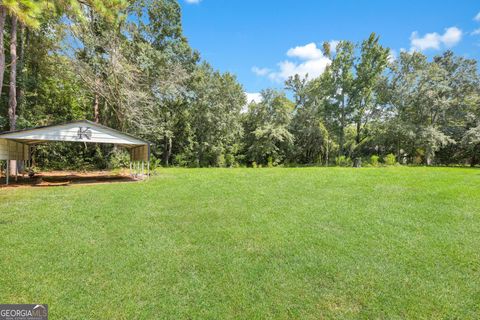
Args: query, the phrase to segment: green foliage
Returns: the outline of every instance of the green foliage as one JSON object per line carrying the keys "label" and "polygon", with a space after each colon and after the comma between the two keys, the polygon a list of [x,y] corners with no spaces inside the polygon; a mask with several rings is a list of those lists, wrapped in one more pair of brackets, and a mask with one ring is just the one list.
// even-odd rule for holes
{"label": "green foliage", "polygon": [[273,160],[273,158],[271,155],[270,157],[268,157],[267,165],[270,169],[271,168],[274,166]]}
{"label": "green foliage", "polygon": [[394,154],[390,153],[391,154],[386,155],[383,160],[384,163],[388,166],[392,166],[396,164],[396,158]]}
{"label": "green foliage", "polygon": [[244,130],[245,134],[244,143],[246,147],[245,153],[248,160],[257,162],[259,164],[267,164],[270,157],[272,158],[272,166],[282,162],[287,156],[292,147],[294,139],[288,128],[291,118],[291,113],[293,109],[293,104],[287,99],[283,93],[271,90],[262,91],[262,102],[250,104],[248,112],[244,120]]}
{"label": "green foliage", "polygon": [[372,155],[370,158],[370,164],[375,167],[377,167],[379,164],[379,156],[375,155]]}
{"label": "green foliage", "polygon": [[351,167],[353,163],[351,159],[348,157],[342,155],[335,158],[335,164],[338,166],[347,167]]}
{"label": "green foliage", "polygon": [[130,156],[128,152],[124,150],[116,149],[115,149],[111,152],[108,165],[109,168],[118,169],[125,168],[129,168],[130,162]]}
{"label": "green foliage", "polygon": [[[369,159],[374,167],[378,162],[372,155],[394,154],[400,163],[427,164],[478,164],[480,148],[477,137],[480,120],[480,82],[476,60],[455,56],[450,50],[431,59],[418,52],[403,52],[394,61],[375,33],[360,43],[341,41],[334,50],[326,43],[323,52],[332,62],[319,77],[313,79],[296,75],[285,81],[285,87],[292,92],[292,102],[283,91],[268,89],[261,92],[262,102],[246,105],[244,90],[233,74],[216,71],[192,49],[183,33],[180,3],[174,0],[144,1],[105,0],[93,1],[62,0],[49,2],[51,11],[39,10],[47,2],[7,1],[4,5],[9,14],[14,14],[31,29],[18,34],[17,127],[21,128],[52,124],[87,118],[146,139],[154,143],[152,154],[163,166],[202,167],[234,167],[240,165],[276,166],[284,164],[309,165],[351,165],[351,159]],[[37,152],[38,166],[48,168],[77,167],[101,168],[123,165],[121,159],[109,159],[111,148],[75,147],[70,152],[66,146],[39,146]],[[0,95],[0,129],[7,130],[8,94]],[[7,26],[3,31],[8,42],[11,22],[7,18]],[[7,51],[6,64],[8,70],[12,64]]]}

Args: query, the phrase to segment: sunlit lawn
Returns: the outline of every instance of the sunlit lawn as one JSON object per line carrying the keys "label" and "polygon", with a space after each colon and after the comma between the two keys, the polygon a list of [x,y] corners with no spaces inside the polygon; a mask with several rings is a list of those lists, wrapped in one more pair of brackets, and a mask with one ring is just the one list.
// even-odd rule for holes
{"label": "sunlit lawn", "polygon": [[453,168],[392,168],[218,169],[161,169],[160,175],[147,182],[44,188],[0,189],[0,303],[48,303],[51,319],[235,319],[294,318],[303,319],[336,318],[433,319],[480,319],[480,170]]}

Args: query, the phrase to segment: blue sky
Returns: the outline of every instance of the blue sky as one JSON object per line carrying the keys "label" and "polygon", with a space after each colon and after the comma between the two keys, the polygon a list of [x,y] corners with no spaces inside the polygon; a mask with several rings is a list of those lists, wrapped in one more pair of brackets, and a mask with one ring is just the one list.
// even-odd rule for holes
{"label": "blue sky", "polygon": [[480,2],[459,0],[453,1],[377,1],[346,0],[342,1],[298,0],[180,0],[182,7],[184,32],[193,48],[197,49],[205,60],[218,69],[235,73],[247,92],[254,93],[269,87],[283,88],[282,80],[289,75],[297,72],[302,73],[319,74],[328,62],[318,49],[324,41],[349,40],[357,42],[366,38],[372,31],[380,35],[382,44],[390,48],[397,54],[402,50],[420,50],[430,57],[449,48],[456,53],[467,57],[480,58]]}

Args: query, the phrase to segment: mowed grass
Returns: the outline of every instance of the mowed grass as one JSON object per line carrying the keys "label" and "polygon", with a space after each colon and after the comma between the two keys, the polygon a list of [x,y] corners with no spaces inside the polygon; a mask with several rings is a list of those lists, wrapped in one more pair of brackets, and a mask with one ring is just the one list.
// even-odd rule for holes
{"label": "mowed grass", "polygon": [[474,319],[480,317],[480,170],[455,168],[393,168],[162,169],[160,175],[145,182],[63,187],[0,190],[0,303],[48,303],[51,319],[317,319],[327,318],[350,319],[366,318],[395,319]]}

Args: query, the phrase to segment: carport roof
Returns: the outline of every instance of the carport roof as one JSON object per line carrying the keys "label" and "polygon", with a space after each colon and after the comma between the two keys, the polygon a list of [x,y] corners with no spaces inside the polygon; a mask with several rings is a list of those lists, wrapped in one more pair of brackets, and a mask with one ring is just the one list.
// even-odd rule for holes
{"label": "carport roof", "polygon": [[133,147],[143,145],[149,145],[149,142],[135,137],[131,135],[93,122],[88,120],[80,120],[61,124],[36,127],[0,133],[0,139],[7,139],[29,144],[33,144],[51,141],[84,142],[91,143],[107,143],[121,145],[127,147]]}

